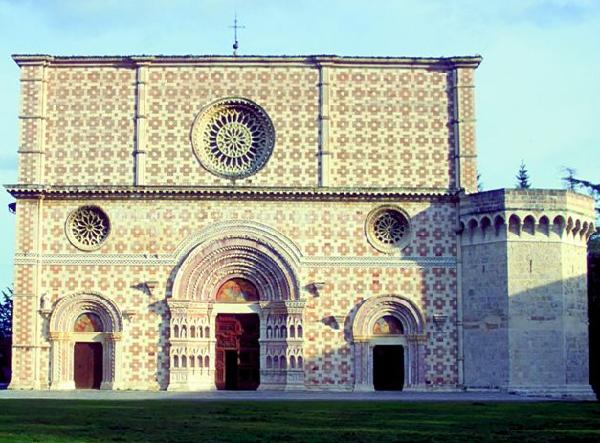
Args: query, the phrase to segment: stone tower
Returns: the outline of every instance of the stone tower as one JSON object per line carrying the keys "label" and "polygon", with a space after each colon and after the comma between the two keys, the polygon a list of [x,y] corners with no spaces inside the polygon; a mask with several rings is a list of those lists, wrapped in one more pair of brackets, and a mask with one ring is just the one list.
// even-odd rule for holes
{"label": "stone tower", "polygon": [[526,394],[591,394],[588,376],[588,335],[586,261],[586,242],[593,230],[593,205],[589,198],[568,191],[548,190],[497,190],[470,195],[461,200],[460,213],[463,327],[464,331],[465,383],[468,388],[498,388]]}

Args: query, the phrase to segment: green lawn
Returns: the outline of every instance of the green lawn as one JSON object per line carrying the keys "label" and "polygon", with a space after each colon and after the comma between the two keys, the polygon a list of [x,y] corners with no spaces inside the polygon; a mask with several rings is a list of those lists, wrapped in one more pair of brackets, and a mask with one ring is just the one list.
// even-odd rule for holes
{"label": "green lawn", "polygon": [[398,441],[517,441],[521,442],[534,441],[600,441],[600,403],[435,403],[290,401],[286,402],[265,401],[259,402],[235,401],[71,401],[49,400],[0,400],[0,441],[21,442],[37,442],[160,441],[181,443],[188,441],[270,441],[289,442],[312,441],[375,442]]}

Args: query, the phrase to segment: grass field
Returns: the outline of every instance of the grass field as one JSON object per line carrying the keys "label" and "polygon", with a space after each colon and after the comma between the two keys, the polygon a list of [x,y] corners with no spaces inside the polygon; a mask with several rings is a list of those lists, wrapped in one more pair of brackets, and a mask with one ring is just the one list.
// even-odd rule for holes
{"label": "grass field", "polygon": [[319,442],[342,441],[347,443],[362,442],[412,441],[461,441],[465,442],[484,441],[564,441],[600,441],[600,403],[435,403],[290,401],[284,402],[210,401],[72,401],[50,400],[0,400],[0,442],[89,442],[112,441],[135,442],[156,441],[173,442],[240,441]]}

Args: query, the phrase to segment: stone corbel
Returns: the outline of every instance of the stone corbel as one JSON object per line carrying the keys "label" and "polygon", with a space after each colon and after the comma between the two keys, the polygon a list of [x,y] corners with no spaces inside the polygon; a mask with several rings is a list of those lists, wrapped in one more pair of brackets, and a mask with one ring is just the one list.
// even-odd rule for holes
{"label": "stone corbel", "polygon": [[129,309],[131,310],[126,310],[122,311],[122,314],[124,318],[125,319],[129,322],[131,322],[137,313],[135,310],[133,310]]}
{"label": "stone corbel", "polygon": [[38,311],[44,320],[48,320],[51,314],[52,310],[50,309],[39,309]]}
{"label": "stone corbel", "polygon": [[155,294],[154,292],[155,290],[158,286],[159,282],[157,281],[152,280],[150,281],[146,281],[145,284],[147,289],[149,293],[149,295],[154,296]]}
{"label": "stone corbel", "polygon": [[445,323],[446,323],[447,317],[446,315],[434,315],[433,318],[433,322],[435,326],[438,331],[442,329]]}
{"label": "stone corbel", "polygon": [[319,297],[320,293],[320,291],[324,288],[325,284],[325,282],[312,282],[305,286],[304,289],[310,293],[313,297]]}

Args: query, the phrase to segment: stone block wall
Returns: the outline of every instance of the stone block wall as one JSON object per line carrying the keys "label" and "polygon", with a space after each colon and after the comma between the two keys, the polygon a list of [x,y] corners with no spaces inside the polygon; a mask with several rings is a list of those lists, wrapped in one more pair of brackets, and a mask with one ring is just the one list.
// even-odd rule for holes
{"label": "stone block wall", "polygon": [[[586,242],[593,229],[593,201],[587,197],[566,191],[524,190],[498,190],[473,195],[461,201],[462,255],[462,286],[465,339],[465,384],[472,388],[499,387],[520,392],[566,393],[571,392],[589,393],[587,345],[588,341],[587,323]],[[485,353],[489,359],[467,357],[482,351],[485,341],[492,345]],[[490,328],[490,318],[497,318],[497,324]],[[502,376],[498,376],[498,370],[503,367]]]}

